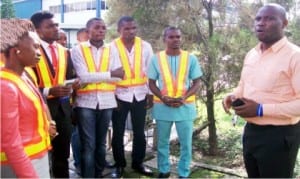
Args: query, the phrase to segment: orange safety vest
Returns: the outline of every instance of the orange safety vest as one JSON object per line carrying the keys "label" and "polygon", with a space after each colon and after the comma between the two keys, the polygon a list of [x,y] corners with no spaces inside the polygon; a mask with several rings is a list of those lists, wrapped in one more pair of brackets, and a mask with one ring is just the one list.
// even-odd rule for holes
{"label": "orange safety vest", "polygon": [[38,86],[37,79],[37,77],[34,71],[31,67],[25,67],[24,69],[25,71],[32,80],[32,82],[36,85],[34,86]]}
{"label": "orange safety vest", "polygon": [[[35,73],[31,67],[25,67],[24,69],[28,75],[32,80],[32,81],[37,87],[37,77]],[[0,60],[0,67],[4,67],[5,65],[5,58],[3,53],[1,53]]]}
{"label": "orange safety vest", "polygon": [[0,53],[0,67],[4,67],[5,63],[5,58],[3,53]]}
{"label": "orange safety vest", "polygon": [[133,69],[130,68],[129,59],[128,55],[127,57],[126,49],[120,37],[114,41],[119,52],[121,62],[123,66],[125,73],[125,79],[117,83],[117,86],[122,86],[126,87],[131,86],[142,85],[147,83],[147,78],[145,74],[142,69],[142,39],[138,37],[135,37],[134,42],[134,52],[135,50],[134,59],[134,65]]}
{"label": "orange safety vest", "polygon": [[37,71],[39,78],[39,87],[45,88],[44,87],[50,88],[57,85],[63,85],[65,79],[67,67],[67,53],[66,49],[62,46],[58,44],[57,43],[58,59],[58,67],[55,72],[55,76],[53,77],[47,62],[47,59],[45,54],[42,49],[41,51],[41,58],[38,64],[37,65]]}
{"label": "orange safety vest", "polygon": [[[187,91],[186,86],[186,81],[188,73],[189,52],[185,51],[181,51],[180,56],[179,68],[176,79],[172,76],[171,69],[168,63],[167,59],[167,55],[165,51],[162,51],[157,54],[159,63],[160,71],[162,72],[163,86],[162,91],[161,89],[161,94],[164,95],[176,98],[179,97],[183,96],[186,92]],[[195,100],[195,95],[192,95],[186,99],[186,102],[194,102]],[[161,101],[158,97],[154,96],[154,102],[159,103],[161,103]]]}
{"label": "orange safety vest", "polygon": [[[51,148],[50,137],[48,132],[49,126],[49,124],[45,110],[45,104],[43,104],[41,97],[32,90],[25,82],[23,82],[25,81],[15,74],[5,70],[1,70],[3,71],[0,71],[0,78],[3,79],[7,80],[15,84],[24,95],[30,100],[32,105],[34,106],[36,113],[37,124],[35,125],[37,126],[36,131],[34,131],[35,135],[33,137],[31,141],[24,144],[24,150],[27,155],[31,158],[33,158],[44,152],[49,150]],[[7,163],[7,157],[5,153],[1,151],[1,163]]]}
{"label": "orange safety vest", "polygon": [[[85,62],[88,68],[88,71],[92,73],[95,72],[107,72],[109,68],[109,63],[110,55],[109,57],[110,52],[110,48],[108,47],[103,47],[102,56],[101,54],[100,60],[100,64],[97,68],[92,55],[91,49],[86,43],[82,43],[80,44],[82,52],[84,56]],[[116,89],[116,85],[112,83],[101,82],[99,83],[91,83],[85,86],[85,87],[78,90],[77,91],[78,94],[85,93],[95,92],[100,91],[113,91]]]}

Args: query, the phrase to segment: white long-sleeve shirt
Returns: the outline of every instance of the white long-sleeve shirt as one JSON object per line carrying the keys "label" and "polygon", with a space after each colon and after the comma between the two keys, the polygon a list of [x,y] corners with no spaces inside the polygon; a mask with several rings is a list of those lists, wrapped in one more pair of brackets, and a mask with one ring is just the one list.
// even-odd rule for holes
{"label": "white long-sleeve shirt", "polygon": [[[111,48],[110,52],[109,71],[105,72],[96,72],[92,73],[88,71],[88,68],[86,64],[82,50],[79,44],[71,50],[71,55],[73,63],[76,73],[79,78],[81,83],[84,84],[90,83],[107,82],[112,81],[117,78],[111,78],[111,73],[109,72],[122,66],[119,60],[116,56],[116,52],[114,52]],[[113,108],[117,107],[117,105],[114,92],[91,92],[93,93],[77,94],[75,102],[75,106],[80,107],[95,109],[98,104],[99,109],[106,109]],[[95,65],[99,66],[103,50],[103,46],[98,49],[94,46],[89,42],[84,42],[91,48],[92,52],[93,59],[95,63]]]}
{"label": "white long-sleeve shirt", "polygon": [[[144,100],[147,94],[151,94],[147,83],[143,85],[128,87],[117,87],[116,92],[116,94],[117,98],[123,101],[129,102],[133,102],[134,96],[137,101],[139,101]],[[153,54],[152,46],[147,42],[143,40],[142,41],[142,70],[146,75],[148,65],[149,65],[151,59]],[[126,52],[129,59],[129,63],[132,70],[133,69],[134,63],[134,58],[135,52],[133,47],[130,52],[126,49]],[[120,55],[117,47],[115,43],[115,41],[112,41],[110,45],[114,52],[117,52],[117,55],[116,55],[120,62],[121,62],[120,57]]]}

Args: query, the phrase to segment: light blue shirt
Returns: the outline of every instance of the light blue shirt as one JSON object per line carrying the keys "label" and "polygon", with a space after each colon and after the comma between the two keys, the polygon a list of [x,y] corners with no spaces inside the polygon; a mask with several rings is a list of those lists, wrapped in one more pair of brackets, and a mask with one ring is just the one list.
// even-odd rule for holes
{"label": "light blue shirt", "polygon": [[[194,103],[185,104],[177,108],[170,107],[162,103],[155,103],[153,107],[152,114],[154,119],[156,120],[175,121],[194,120],[197,115],[196,111],[196,107]],[[193,80],[200,77],[204,74],[203,73],[197,58],[195,55],[189,54],[189,60],[187,73],[186,78],[188,78],[185,85],[188,90],[191,86],[192,79]],[[155,54],[152,58],[148,68],[147,74],[149,79],[156,80],[159,88],[161,90],[163,86],[163,78],[161,70],[159,66],[157,54]],[[180,63],[179,56],[167,56],[168,63],[173,77],[175,77],[179,69],[179,61]]]}

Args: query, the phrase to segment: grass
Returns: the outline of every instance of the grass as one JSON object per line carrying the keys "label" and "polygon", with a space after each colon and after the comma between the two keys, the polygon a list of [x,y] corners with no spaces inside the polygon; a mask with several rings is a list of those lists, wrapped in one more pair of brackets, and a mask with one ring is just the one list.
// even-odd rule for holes
{"label": "grass", "polygon": [[[216,156],[212,156],[208,155],[208,129],[203,130],[198,136],[194,137],[193,142],[193,161],[222,167],[232,169],[238,174],[246,175],[243,162],[242,151],[242,144],[241,140],[243,129],[245,123],[243,119],[238,119],[236,126],[233,126],[231,120],[232,116],[225,113],[222,108],[220,100],[215,103],[215,112],[216,122],[218,141],[218,153]],[[199,167],[193,169],[190,178],[242,178],[236,176],[210,170]],[[205,106],[202,104],[198,104],[198,110],[200,115],[198,120],[195,123],[195,127],[199,126],[205,122],[206,116]],[[123,178],[150,178],[145,176],[140,175],[132,171],[128,171]],[[297,159],[295,170],[295,176],[300,177],[300,154],[299,152]],[[179,145],[174,143],[171,147],[171,155],[179,156]],[[157,173],[157,168],[153,170]]]}
{"label": "grass", "polygon": [[[245,122],[243,119],[239,118],[235,126],[232,125],[232,115],[226,114],[222,108],[221,101],[217,101],[215,104],[215,112],[216,122],[218,141],[218,153],[216,156],[212,156],[208,155],[208,129],[203,130],[200,134],[193,139],[193,161],[219,166],[235,170],[237,173],[246,175],[246,172],[244,166],[242,154],[242,137],[243,129]],[[190,177],[193,178],[231,178],[236,176],[225,175],[227,174],[207,170],[201,169],[203,168],[199,168],[194,170]],[[198,110],[200,115],[199,120],[195,121],[195,126],[199,126],[205,121],[206,117],[206,110],[204,104],[198,104]],[[295,176],[300,176],[300,153],[298,153],[295,170],[294,169]],[[176,156],[180,155],[179,154],[179,146],[177,145],[172,147],[171,153]]]}
{"label": "grass", "polygon": [[[209,149],[208,140],[208,128],[202,131],[198,136],[194,137],[193,142],[193,161],[233,169],[239,172],[245,173],[243,166],[241,136],[243,128],[245,122],[241,119],[238,120],[236,126],[233,126],[231,119],[232,116],[225,113],[222,108],[221,103],[217,100],[215,107],[216,125],[217,129],[218,143],[218,153],[216,156],[212,156],[208,155],[208,147]],[[221,178],[234,177],[223,173],[208,170],[199,168],[192,172],[190,178]],[[206,117],[206,107],[202,104],[198,104],[198,111],[200,115],[198,119],[195,122],[195,127],[200,126],[205,121]],[[172,146],[171,154],[177,156],[179,155],[179,145]]]}

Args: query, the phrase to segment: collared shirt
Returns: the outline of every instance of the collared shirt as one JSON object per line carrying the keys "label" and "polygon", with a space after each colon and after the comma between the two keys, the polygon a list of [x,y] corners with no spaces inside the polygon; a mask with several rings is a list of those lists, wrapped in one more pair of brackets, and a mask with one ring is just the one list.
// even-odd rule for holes
{"label": "collared shirt", "polygon": [[[51,50],[49,46],[50,44],[45,41],[41,40],[41,45],[45,51],[47,56],[49,59],[52,64],[52,61]],[[54,48],[55,46],[54,50],[56,54],[57,58],[58,57],[57,46],[56,42],[54,42],[50,45],[53,45]]]}
{"label": "collared shirt", "polygon": [[[162,103],[155,103],[152,110],[153,116],[154,119],[158,120],[171,121],[175,121],[194,120],[197,114],[196,111],[195,103],[187,103],[177,108],[170,107]],[[191,86],[191,81],[202,76],[203,74],[200,65],[196,56],[189,54],[189,62],[187,66],[187,76],[185,82],[186,89],[189,89]],[[163,78],[161,70],[159,64],[157,55],[154,55],[148,68],[148,73],[147,71],[148,78],[153,80],[157,80],[158,84],[158,88],[161,90],[163,85]],[[173,77],[176,78],[177,73],[179,69],[179,56],[167,56],[167,60]]]}
{"label": "collared shirt", "polygon": [[263,117],[259,117],[247,118],[247,121],[260,125],[288,125],[297,123],[300,119],[300,48],[290,42],[284,37],[273,45],[268,49],[262,52],[260,48],[262,44],[258,44],[256,47],[249,51],[245,58],[243,69],[241,75],[241,79],[238,86],[235,90],[233,94],[239,97],[243,97],[251,99],[263,105]]}
{"label": "collared shirt", "polygon": [[[105,82],[114,81],[115,78],[111,78],[110,71],[121,67],[121,64],[118,58],[117,59],[115,53],[112,48],[110,52],[109,72],[97,72],[93,73],[89,72],[88,68],[85,61],[82,50],[80,45],[76,45],[71,51],[71,55],[73,63],[76,73],[80,80],[81,84],[92,83]],[[94,93],[77,94],[75,102],[75,106],[87,108],[96,109],[98,104],[99,109],[106,109],[113,108],[117,107],[117,105],[114,92],[92,92]],[[103,46],[98,49],[94,46],[89,42],[85,42],[91,49],[93,58],[95,65],[99,66],[103,49]]]}
{"label": "collared shirt", "polygon": [[[138,101],[144,100],[147,94],[151,94],[147,83],[143,85],[128,87],[117,87],[116,92],[117,98],[123,101],[129,102],[133,102],[134,98]],[[146,73],[148,65],[153,54],[152,46],[147,42],[143,40],[142,41],[142,70],[145,74]],[[128,56],[131,69],[133,68],[134,62],[134,56],[135,52],[133,47],[130,52],[126,49],[127,56]],[[111,48],[117,52],[117,57],[121,62],[119,52],[114,41],[111,44]]]}

